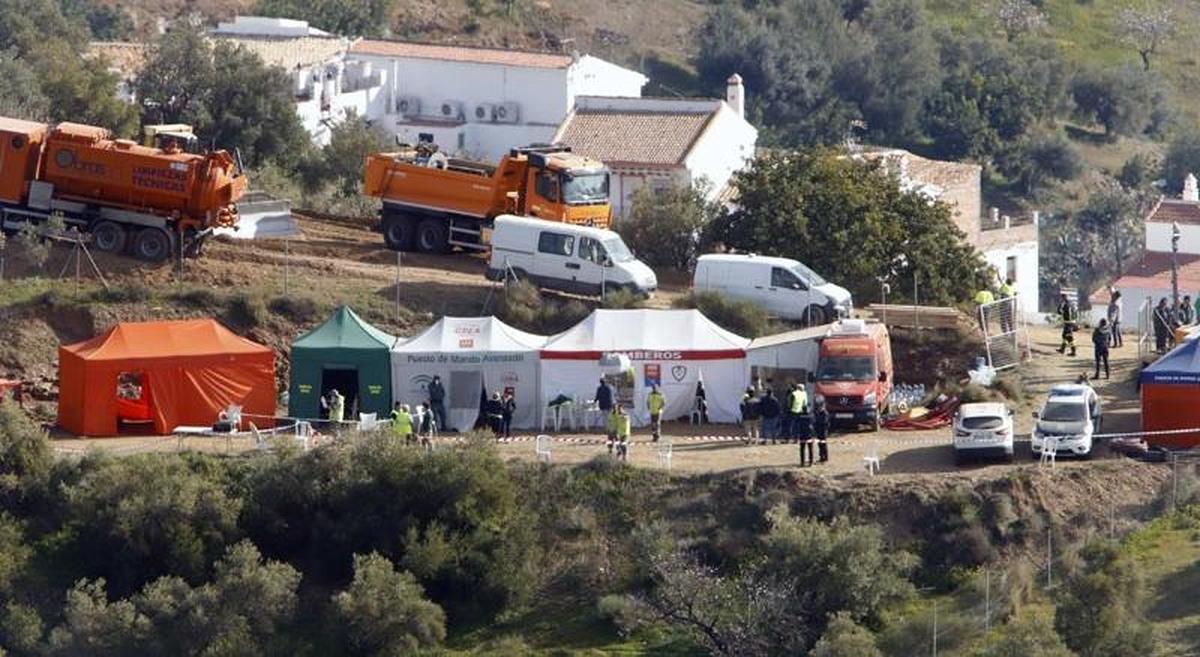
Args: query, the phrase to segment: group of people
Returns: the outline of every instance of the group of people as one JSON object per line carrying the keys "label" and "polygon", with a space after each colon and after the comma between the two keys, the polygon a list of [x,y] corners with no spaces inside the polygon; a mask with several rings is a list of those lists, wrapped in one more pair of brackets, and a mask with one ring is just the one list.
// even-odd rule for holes
{"label": "group of people", "polygon": [[1175,344],[1174,331],[1178,328],[1195,324],[1200,313],[1200,296],[1193,305],[1190,295],[1185,295],[1176,307],[1163,296],[1153,310],[1152,320],[1156,349],[1159,354],[1164,353]]}
{"label": "group of people", "polygon": [[394,435],[410,444],[418,442],[427,448],[432,446],[432,438],[440,428],[446,426],[445,396],[446,392],[439,376],[435,375],[426,388],[428,399],[413,408],[399,401],[395,402],[391,415],[391,422]]}
{"label": "group of people", "polygon": [[[996,302],[998,299],[1002,301],[1011,299],[1013,301],[999,305],[999,311],[1000,328],[1002,333],[1012,333],[1015,329],[1014,314],[1016,302],[1015,298],[1017,293],[1012,278],[1004,278],[1001,283],[995,295],[991,289],[986,288],[979,290],[974,297],[975,303],[982,308]],[[987,314],[980,313],[981,328],[987,333]]]}
{"label": "group of people", "polygon": [[804,383],[792,383],[782,403],[775,395],[772,382],[768,381],[765,386],[761,384],[747,388],[741,400],[740,412],[746,443],[769,440],[774,444],[780,440],[796,442],[799,446],[802,466],[814,464],[814,443],[818,450],[820,462],[828,462],[828,436],[830,421],[829,414],[822,399],[818,398],[810,405]]}
{"label": "group of people", "polygon": [[[1093,347],[1095,371],[1092,379],[1099,379],[1102,368],[1106,379],[1110,378],[1109,354],[1111,348],[1121,347],[1123,343],[1121,331],[1123,323],[1123,311],[1121,303],[1121,293],[1114,290],[1105,317],[1101,318],[1092,332],[1091,339]],[[1060,297],[1060,301],[1057,310],[1062,326],[1061,341],[1057,352],[1077,356],[1077,348],[1073,334],[1079,330],[1079,312],[1077,307],[1065,292]],[[1086,379],[1086,374],[1081,375]]]}

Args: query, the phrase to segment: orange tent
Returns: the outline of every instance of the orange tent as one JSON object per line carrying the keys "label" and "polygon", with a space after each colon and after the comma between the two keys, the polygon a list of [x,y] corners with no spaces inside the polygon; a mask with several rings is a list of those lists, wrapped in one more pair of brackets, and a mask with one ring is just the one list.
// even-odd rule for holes
{"label": "orange tent", "polygon": [[[220,411],[231,404],[242,405],[244,413],[272,417],[275,413],[274,351],[238,336],[211,319],[197,320],[123,323],[92,339],[59,348],[60,384],[58,423],[63,429],[80,436],[117,436],[119,418],[130,421],[147,420],[153,423],[153,433],[165,436],[181,425],[212,426]],[[118,396],[118,381],[132,377],[140,382],[141,396],[133,401]]]}

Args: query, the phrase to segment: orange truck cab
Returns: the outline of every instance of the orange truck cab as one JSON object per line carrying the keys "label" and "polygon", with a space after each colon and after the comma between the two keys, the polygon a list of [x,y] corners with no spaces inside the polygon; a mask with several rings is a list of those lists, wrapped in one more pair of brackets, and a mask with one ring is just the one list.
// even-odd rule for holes
{"label": "orange truck cab", "polygon": [[819,347],[819,363],[815,379],[815,394],[824,399],[832,425],[869,425],[877,429],[888,406],[894,373],[889,336],[886,325],[849,318],[832,325]]}
{"label": "orange truck cab", "polygon": [[496,166],[448,157],[431,144],[423,144],[397,152],[369,155],[364,172],[364,193],[382,199],[380,229],[389,248],[402,251],[445,252],[456,246],[468,249],[487,249],[493,218],[507,213],[550,221],[607,228],[610,222],[609,171],[601,162],[580,156],[561,146],[534,146],[512,149]]}

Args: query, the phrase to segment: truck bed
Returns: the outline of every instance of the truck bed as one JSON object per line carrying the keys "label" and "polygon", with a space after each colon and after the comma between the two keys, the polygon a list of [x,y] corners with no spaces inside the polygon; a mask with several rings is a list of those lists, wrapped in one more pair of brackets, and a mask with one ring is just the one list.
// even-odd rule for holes
{"label": "truck bed", "polygon": [[393,154],[376,154],[368,159],[364,190],[367,195],[381,198],[385,204],[444,211],[483,219],[494,214],[493,208],[503,207],[503,199],[497,199],[496,168],[452,159],[445,170],[396,160]]}

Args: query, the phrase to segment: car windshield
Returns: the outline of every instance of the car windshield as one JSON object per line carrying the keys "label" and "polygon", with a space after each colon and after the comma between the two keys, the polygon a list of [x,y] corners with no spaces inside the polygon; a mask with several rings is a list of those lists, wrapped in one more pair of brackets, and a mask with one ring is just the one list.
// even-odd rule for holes
{"label": "car windshield", "polygon": [[563,174],[562,179],[562,188],[564,201],[569,204],[583,204],[607,202],[609,193],[609,177],[607,173],[577,175]]}
{"label": "car windshield", "polygon": [[623,241],[618,237],[611,237],[602,241],[602,243],[611,261],[617,263],[632,261],[634,257]]}
{"label": "car windshield", "polygon": [[821,361],[818,372],[818,381],[870,381],[874,379],[874,359],[870,357],[843,357],[828,357]]}
{"label": "car windshield", "polygon": [[1085,420],[1085,409],[1083,403],[1059,402],[1051,401],[1046,404],[1040,416],[1041,420],[1049,422],[1076,422]]}
{"label": "car windshield", "polygon": [[963,418],[961,424],[964,429],[977,430],[990,430],[1002,428],[1004,421],[1002,418],[991,416],[976,416]]}
{"label": "car windshield", "polygon": [[827,284],[827,281],[818,274],[807,267],[802,263],[797,263],[792,269],[802,280],[806,280],[813,286],[819,286]]}

